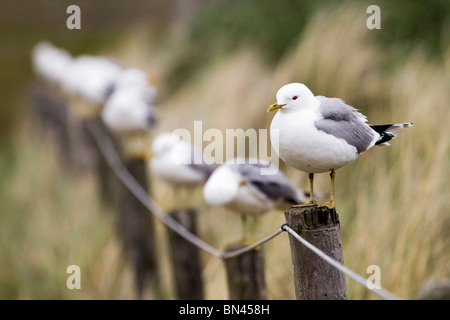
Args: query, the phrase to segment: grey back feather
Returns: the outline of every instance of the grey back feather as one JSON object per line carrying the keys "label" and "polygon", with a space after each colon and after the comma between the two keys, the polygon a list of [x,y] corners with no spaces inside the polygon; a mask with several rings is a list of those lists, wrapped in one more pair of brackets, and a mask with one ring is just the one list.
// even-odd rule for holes
{"label": "grey back feather", "polygon": [[321,96],[316,96],[320,103],[319,109],[324,119],[317,120],[315,123],[316,128],[327,133],[344,140],[349,144],[355,147],[358,153],[360,153],[368,149],[373,141],[376,133],[364,122],[365,118],[354,108],[344,103],[341,99],[335,98],[328,98]]}
{"label": "grey back feather", "polygon": [[269,164],[264,164],[259,162],[255,164],[246,163],[234,165],[242,176],[250,183],[269,198],[275,200],[280,200],[286,202],[298,204],[302,202],[301,201],[298,196],[298,191],[292,187],[289,181],[279,169],[275,175],[262,175],[260,169],[266,167],[266,168],[270,166]]}

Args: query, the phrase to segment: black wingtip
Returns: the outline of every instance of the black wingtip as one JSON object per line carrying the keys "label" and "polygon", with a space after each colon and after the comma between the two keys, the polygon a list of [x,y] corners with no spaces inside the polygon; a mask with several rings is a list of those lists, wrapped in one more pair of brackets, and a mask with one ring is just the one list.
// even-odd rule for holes
{"label": "black wingtip", "polygon": [[380,138],[375,144],[375,145],[379,145],[387,142],[397,137],[397,134],[390,132],[384,132],[380,134]]}

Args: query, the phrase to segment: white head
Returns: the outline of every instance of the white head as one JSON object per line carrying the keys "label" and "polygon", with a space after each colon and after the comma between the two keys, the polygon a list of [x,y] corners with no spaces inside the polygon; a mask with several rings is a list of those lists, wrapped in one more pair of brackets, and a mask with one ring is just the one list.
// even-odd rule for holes
{"label": "white head", "polygon": [[69,65],[72,61],[72,57],[66,50],[54,47],[51,43],[47,42],[40,42],[33,47],[32,54],[32,59],[34,71],[42,78],[55,84],[59,85],[61,80],[66,72]]}
{"label": "white head", "polygon": [[316,99],[312,92],[303,84],[299,83],[290,83],[280,88],[276,94],[277,102],[269,107],[268,112],[273,111],[279,109],[289,111],[299,111],[307,107],[313,106]]}
{"label": "white head", "polygon": [[204,198],[207,203],[212,206],[219,206],[226,205],[233,201],[237,194],[239,190],[240,186],[240,176],[238,172],[234,171],[230,165],[226,164],[223,164],[214,171],[205,184],[203,192]]}

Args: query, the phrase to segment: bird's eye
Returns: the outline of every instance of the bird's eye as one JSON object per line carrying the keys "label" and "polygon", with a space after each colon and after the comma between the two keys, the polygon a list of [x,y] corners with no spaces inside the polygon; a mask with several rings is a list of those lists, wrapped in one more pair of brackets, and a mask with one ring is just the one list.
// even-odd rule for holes
{"label": "bird's eye", "polygon": [[295,96],[291,99],[294,100],[295,100],[299,97],[297,96]]}

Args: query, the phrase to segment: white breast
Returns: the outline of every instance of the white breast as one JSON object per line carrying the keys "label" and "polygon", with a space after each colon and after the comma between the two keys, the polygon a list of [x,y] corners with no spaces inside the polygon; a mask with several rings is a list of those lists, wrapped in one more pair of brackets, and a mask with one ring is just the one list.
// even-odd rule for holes
{"label": "white breast", "polygon": [[238,213],[246,215],[258,216],[263,214],[274,207],[274,202],[262,193],[250,183],[242,183],[242,178],[238,172],[230,169],[230,167],[225,164],[216,169],[210,177],[204,187],[204,197],[207,203],[214,206],[224,206]]}
{"label": "white breast", "polygon": [[227,207],[239,213],[246,214],[254,216],[259,216],[274,208],[274,202],[262,194],[253,186],[248,184],[243,184],[245,185],[240,186],[235,198],[227,206]]}
{"label": "white breast", "polygon": [[192,186],[197,185],[203,182],[205,178],[203,174],[189,165],[191,157],[190,153],[191,151],[190,147],[183,144],[179,144],[172,149],[152,158],[150,163],[150,167],[153,175],[160,179],[177,186]]}
{"label": "white breast", "polygon": [[337,138],[322,131],[317,130],[314,124],[316,120],[320,119],[320,114],[307,110],[304,110],[293,113],[285,113],[281,111],[277,112],[271,124],[271,141],[280,158],[289,165],[304,172],[313,173],[319,173],[341,168],[346,165],[355,160],[358,156],[356,148],[348,144],[342,139]]}

